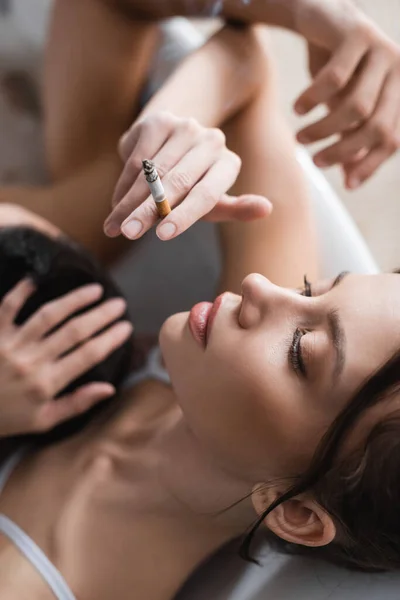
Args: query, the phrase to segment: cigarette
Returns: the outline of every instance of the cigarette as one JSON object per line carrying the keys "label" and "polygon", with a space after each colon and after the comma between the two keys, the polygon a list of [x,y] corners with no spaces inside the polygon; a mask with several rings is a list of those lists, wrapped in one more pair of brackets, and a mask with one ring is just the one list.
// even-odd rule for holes
{"label": "cigarette", "polygon": [[153,198],[156,204],[159,216],[162,220],[171,212],[171,208],[165,194],[165,191],[160,178],[153,162],[149,160],[143,160],[142,163],[145,176]]}

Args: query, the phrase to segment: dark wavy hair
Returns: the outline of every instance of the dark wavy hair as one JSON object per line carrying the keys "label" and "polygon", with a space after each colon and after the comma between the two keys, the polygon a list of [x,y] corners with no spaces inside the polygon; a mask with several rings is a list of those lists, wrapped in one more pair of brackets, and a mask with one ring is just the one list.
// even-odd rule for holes
{"label": "dark wavy hair", "polygon": [[265,518],[282,503],[306,492],[311,492],[316,500],[334,520],[338,534],[336,539],[330,544],[321,548],[310,548],[286,542],[271,534],[267,534],[275,547],[283,552],[313,556],[355,570],[377,572],[399,569],[400,563],[400,408],[395,408],[373,426],[361,442],[349,452],[343,448],[355,426],[366,411],[381,402],[400,395],[400,350],[385,365],[363,384],[352,400],[338,416],[323,438],[307,471],[297,478],[293,485],[263,513],[245,537],[240,550],[241,557],[252,561],[250,550],[253,537]]}
{"label": "dark wavy hair", "polygon": [[[16,324],[22,324],[42,306],[46,303],[62,296],[86,284],[97,283],[102,285],[104,292],[100,300],[72,315],[69,318],[82,314],[105,300],[123,296],[114,283],[104,270],[90,254],[78,244],[63,235],[56,239],[47,236],[39,231],[26,227],[6,227],[0,229],[0,301],[22,278],[31,277],[36,284],[36,290],[23,307],[16,319]],[[133,346],[131,338],[103,361],[69,384],[58,396],[68,393],[87,383],[95,381],[109,382],[118,389],[130,369]],[[84,413],[56,427],[48,433],[18,438],[20,442],[34,442],[38,444],[46,444],[60,441],[81,431],[98,415],[106,410],[115,400],[111,399],[100,403]],[[129,318],[126,312],[118,321]]]}

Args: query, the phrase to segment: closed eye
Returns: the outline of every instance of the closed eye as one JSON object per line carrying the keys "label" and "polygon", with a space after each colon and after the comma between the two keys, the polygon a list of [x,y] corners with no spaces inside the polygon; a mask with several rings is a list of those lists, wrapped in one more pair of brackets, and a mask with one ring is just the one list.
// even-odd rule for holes
{"label": "closed eye", "polygon": [[302,295],[307,297],[320,296],[330,291],[341,283],[343,280],[349,273],[348,271],[343,271],[334,279],[332,284],[332,280],[323,282],[319,282],[313,285],[309,282],[306,275],[304,277],[304,284],[303,288],[297,290],[298,293]]}
{"label": "closed eye", "polygon": [[292,342],[289,349],[288,357],[290,365],[297,375],[301,375],[305,378],[307,377],[307,373],[304,362],[303,358],[301,344],[302,337],[308,332],[302,329],[297,328],[294,333],[293,337]]}

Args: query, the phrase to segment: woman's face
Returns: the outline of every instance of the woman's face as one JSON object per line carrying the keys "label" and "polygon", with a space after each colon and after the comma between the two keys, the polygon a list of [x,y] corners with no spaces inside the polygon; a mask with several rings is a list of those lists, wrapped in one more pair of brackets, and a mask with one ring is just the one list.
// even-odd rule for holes
{"label": "woman's face", "polygon": [[160,340],[164,357],[188,425],[205,448],[223,468],[251,483],[298,474],[307,466],[323,434],[365,380],[389,359],[400,345],[400,275],[346,275],[334,281],[321,282],[312,286],[313,297],[307,297],[296,291],[276,286],[260,275],[254,274],[247,277],[242,283],[242,297],[227,293],[215,303],[208,322],[207,343],[203,345],[195,335],[202,331],[198,313],[209,318],[209,308],[205,305],[188,313],[177,314],[167,320],[161,331]]}

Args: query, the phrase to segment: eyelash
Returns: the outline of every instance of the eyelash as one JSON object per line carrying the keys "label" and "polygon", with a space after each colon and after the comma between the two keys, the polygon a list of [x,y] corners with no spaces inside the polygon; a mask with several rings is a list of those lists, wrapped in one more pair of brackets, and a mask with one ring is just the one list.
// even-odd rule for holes
{"label": "eyelash", "polygon": [[307,276],[308,275],[304,275],[304,288],[302,292],[302,294],[303,296],[312,297],[312,286],[310,282],[308,281]]}
{"label": "eyelash", "polygon": [[297,328],[295,331],[291,345],[289,351],[289,356],[291,365],[294,370],[297,374],[301,374],[303,377],[307,377],[307,373],[302,356],[301,345],[301,340],[304,335],[309,332],[303,329]]}
{"label": "eyelash", "polygon": [[[301,374],[303,377],[307,377],[307,373],[302,356],[301,345],[301,338],[309,331],[299,328],[297,328],[294,333],[293,339],[289,350],[289,354],[290,362],[293,368],[297,374]],[[308,280],[306,275],[304,275],[304,288],[301,295],[308,297],[312,297],[312,288],[311,284]]]}

